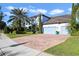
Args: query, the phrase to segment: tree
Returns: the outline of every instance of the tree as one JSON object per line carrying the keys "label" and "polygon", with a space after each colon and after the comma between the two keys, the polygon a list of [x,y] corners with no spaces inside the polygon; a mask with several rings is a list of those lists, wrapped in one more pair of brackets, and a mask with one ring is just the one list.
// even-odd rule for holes
{"label": "tree", "polygon": [[[78,3],[75,4],[75,3],[72,4],[72,15],[71,16],[72,16],[71,21],[70,21],[69,31],[71,35],[74,35],[74,33],[77,33],[79,31],[79,24],[78,21],[76,20],[78,18],[78,8],[79,8],[79,4]],[[75,35],[76,35],[76,34]]]}
{"label": "tree", "polygon": [[4,21],[0,21],[0,30],[3,30],[5,28],[6,24]]}
{"label": "tree", "polygon": [[0,30],[3,30],[6,25],[6,24],[3,20],[4,16],[5,16],[1,10],[1,6],[0,8]]}
{"label": "tree", "polygon": [[39,26],[38,24],[39,29],[39,33],[42,33],[42,25],[41,14],[39,14]]}
{"label": "tree", "polygon": [[29,23],[30,23],[30,20],[28,16],[26,14],[28,13],[23,9],[16,8],[12,9],[10,13],[13,14],[9,17],[11,18],[7,21],[10,22],[12,21],[12,24],[13,28],[17,28],[17,31],[21,29],[23,22],[25,22],[25,21]]}

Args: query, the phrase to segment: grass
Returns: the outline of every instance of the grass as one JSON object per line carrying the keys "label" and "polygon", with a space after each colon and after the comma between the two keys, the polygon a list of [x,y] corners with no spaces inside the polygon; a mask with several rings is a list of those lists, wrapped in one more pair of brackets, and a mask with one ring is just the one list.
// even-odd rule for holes
{"label": "grass", "polygon": [[56,46],[50,48],[44,51],[50,54],[61,56],[79,56],[79,36],[70,36],[72,37],[68,38],[69,39],[64,42]]}
{"label": "grass", "polygon": [[25,34],[16,34],[14,35],[10,34],[6,34],[8,37],[13,38],[21,37],[31,35],[33,35],[32,32],[28,32]]}

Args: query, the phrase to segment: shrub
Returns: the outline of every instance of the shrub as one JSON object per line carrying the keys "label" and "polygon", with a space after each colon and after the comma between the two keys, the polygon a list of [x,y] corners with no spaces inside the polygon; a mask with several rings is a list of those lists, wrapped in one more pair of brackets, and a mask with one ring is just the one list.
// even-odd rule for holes
{"label": "shrub", "polygon": [[9,31],[9,36],[12,37],[11,31],[10,33]]}
{"label": "shrub", "polygon": [[32,25],[32,31],[34,35],[36,32],[36,25]]}
{"label": "shrub", "polygon": [[74,31],[76,32],[71,33],[72,36],[79,36],[79,31]]}
{"label": "shrub", "polygon": [[12,38],[16,37],[16,31],[11,32],[13,33],[9,32],[9,36]]}
{"label": "shrub", "polygon": [[14,28],[14,30],[15,30],[17,34],[25,34],[27,30],[25,30],[27,29],[22,27],[20,28]]}
{"label": "shrub", "polygon": [[4,28],[4,33],[9,33],[9,28],[7,27]]}
{"label": "shrub", "polygon": [[16,31],[13,31],[12,34],[15,35],[16,35]]}
{"label": "shrub", "polygon": [[7,25],[4,29],[4,33],[7,33],[11,32],[12,33],[14,31],[13,28],[12,28],[8,26]]}
{"label": "shrub", "polygon": [[26,34],[26,31],[16,31],[17,34]]}

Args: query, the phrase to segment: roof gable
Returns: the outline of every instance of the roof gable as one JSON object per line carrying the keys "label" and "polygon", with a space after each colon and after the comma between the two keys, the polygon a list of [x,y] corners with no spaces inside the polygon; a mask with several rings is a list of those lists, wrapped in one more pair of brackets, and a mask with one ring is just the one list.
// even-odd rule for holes
{"label": "roof gable", "polygon": [[31,16],[31,18],[35,18],[39,16],[40,15],[44,16],[45,17],[50,19],[51,18],[43,14],[37,14],[39,15]]}

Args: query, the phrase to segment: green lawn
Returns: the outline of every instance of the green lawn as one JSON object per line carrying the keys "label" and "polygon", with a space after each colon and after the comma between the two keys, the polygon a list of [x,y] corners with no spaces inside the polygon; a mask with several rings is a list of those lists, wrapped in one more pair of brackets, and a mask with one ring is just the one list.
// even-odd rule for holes
{"label": "green lawn", "polygon": [[58,45],[54,47],[48,48],[50,49],[45,50],[45,52],[55,55],[62,56],[79,56],[79,36],[73,36],[69,38],[67,38],[69,39],[65,41],[65,42]]}
{"label": "green lawn", "polygon": [[34,35],[33,34],[32,32],[28,32],[25,34],[18,34],[14,35],[10,34],[6,34],[8,37],[13,38],[21,37],[30,35]]}

